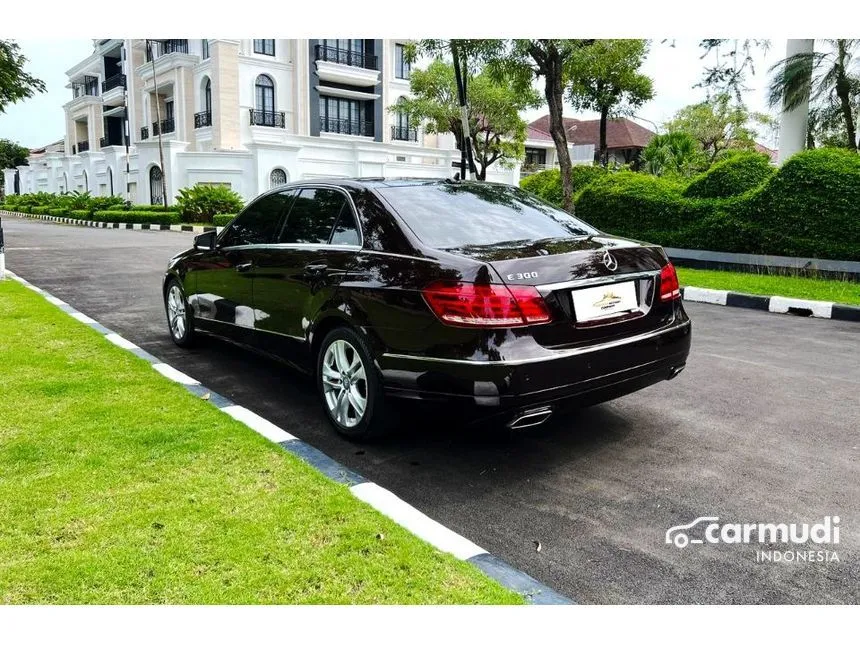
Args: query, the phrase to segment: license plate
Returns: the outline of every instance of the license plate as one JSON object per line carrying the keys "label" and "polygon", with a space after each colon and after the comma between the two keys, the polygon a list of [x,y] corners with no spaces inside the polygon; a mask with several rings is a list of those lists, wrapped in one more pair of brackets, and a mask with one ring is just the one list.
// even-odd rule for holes
{"label": "license plate", "polygon": [[614,283],[572,291],[573,304],[577,322],[585,322],[616,315],[637,309],[636,285],[634,281]]}

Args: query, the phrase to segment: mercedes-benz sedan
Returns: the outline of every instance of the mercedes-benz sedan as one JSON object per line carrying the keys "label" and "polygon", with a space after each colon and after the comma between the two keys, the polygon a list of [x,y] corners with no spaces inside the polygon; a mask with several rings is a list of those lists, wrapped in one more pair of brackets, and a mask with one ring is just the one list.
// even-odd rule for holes
{"label": "mercedes-benz sedan", "polygon": [[442,180],[359,179],[300,182],[283,186],[255,198],[218,236],[214,231],[197,236],[193,248],[171,259],[162,285],[171,337],[179,346],[188,346],[199,332],[218,335],[289,362],[315,378],[324,410],[337,432],[359,440],[382,433],[393,424],[389,397],[437,402],[467,418],[491,420],[516,428],[543,423],[566,402],[585,405],[608,400],[676,376],[685,366],[691,343],[691,324],[683,308],[676,271],[660,247],[607,235],[516,188],[503,185]]}

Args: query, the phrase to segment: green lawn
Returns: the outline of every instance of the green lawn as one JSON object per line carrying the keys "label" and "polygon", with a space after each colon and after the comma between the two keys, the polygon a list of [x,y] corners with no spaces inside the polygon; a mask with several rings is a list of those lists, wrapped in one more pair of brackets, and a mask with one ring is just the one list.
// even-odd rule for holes
{"label": "green lawn", "polygon": [[0,283],[0,603],[517,603],[523,601],[471,566],[429,546],[355,498],[345,486],[331,482],[303,462],[155,372],[149,364],[116,347],[20,285],[9,280]]}
{"label": "green lawn", "polygon": [[751,294],[774,295],[796,298],[829,301],[849,304],[860,305],[860,283],[847,281],[734,272],[714,270],[702,270],[677,267],[680,285],[732,291]]}

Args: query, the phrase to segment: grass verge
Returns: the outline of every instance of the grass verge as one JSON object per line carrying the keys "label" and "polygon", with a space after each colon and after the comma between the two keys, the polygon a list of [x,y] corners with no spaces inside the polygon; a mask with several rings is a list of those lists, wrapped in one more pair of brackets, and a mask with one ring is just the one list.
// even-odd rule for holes
{"label": "grass verge", "polygon": [[7,280],[0,284],[0,603],[518,603],[523,601],[467,563],[459,561],[416,538],[307,465],[157,373],[147,363],[118,348],[17,283]]}
{"label": "grass verge", "polygon": [[702,270],[677,267],[681,285],[732,291],[760,295],[775,295],[794,298],[829,301],[848,304],[860,305],[860,283],[843,280],[839,280],[746,273],[715,270]]}

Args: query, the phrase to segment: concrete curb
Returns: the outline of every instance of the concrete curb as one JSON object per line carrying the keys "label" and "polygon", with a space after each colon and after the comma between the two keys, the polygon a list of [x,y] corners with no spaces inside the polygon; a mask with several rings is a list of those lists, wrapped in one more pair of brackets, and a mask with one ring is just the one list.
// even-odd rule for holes
{"label": "concrete curb", "polygon": [[523,596],[530,604],[543,605],[575,604],[571,600],[491,554],[466,538],[432,519],[388,490],[373,483],[252,411],[205,387],[198,381],[178,370],[49,293],[8,270],[5,274],[36,293],[72,317],[103,335],[106,340],[150,363],[162,376],[182,385],[200,399],[208,394],[208,402],[282,448],[292,453],[333,481],[348,486],[354,495],[416,536],[435,547],[473,565],[505,587]]}
{"label": "concrete curb", "polygon": [[688,301],[760,310],[773,313],[790,314],[798,316],[822,318],[846,321],[860,322],[860,307],[824,301],[798,299],[779,296],[764,296],[687,286],[681,288],[683,300]]}
{"label": "concrete curb", "polygon": [[47,221],[57,223],[88,227],[139,230],[186,232],[202,233],[215,230],[219,233],[224,227],[207,226],[186,224],[163,224],[98,222],[90,220],[82,220],[73,218],[39,214],[32,214],[9,211],[0,211],[0,214],[14,217]]}

